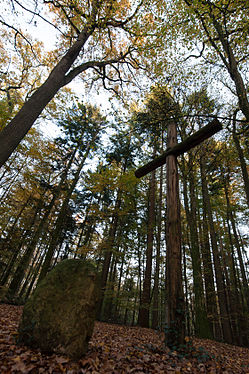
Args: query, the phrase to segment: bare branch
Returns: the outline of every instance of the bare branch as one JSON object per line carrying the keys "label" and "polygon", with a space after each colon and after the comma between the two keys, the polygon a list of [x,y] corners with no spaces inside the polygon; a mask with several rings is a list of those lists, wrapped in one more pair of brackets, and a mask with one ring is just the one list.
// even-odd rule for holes
{"label": "bare branch", "polygon": [[74,68],[66,75],[62,85],[60,86],[62,87],[71,82],[76,76],[90,68],[101,68],[105,66],[115,64],[119,62],[120,63],[126,63],[128,62],[124,60],[130,53],[129,49],[125,54],[120,55],[119,57],[103,61],[89,61],[78,66]]}
{"label": "bare branch", "polygon": [[22,32],[15,28],[15,27],[8,24],[4,21],[0,19],[0,23],[9,28],[13,30],[14,32],[15,30],[15,38],[16,40],[16,36],[19,35],[25,40],[30,47],[32,52],[35,57],[37,57],[34,51],[31,43],[22,33]]}
{"label": "bare branch", "polygon": [[67,36],[59,29],[58,29],[56,25],[55,25],[47,19],[39,14],[38,12],[33,11],[30,9],[26,7],[17,0],[14,0],[21,8],[35,16],[39,17],[41,19],[45,22],[47,23],[58,31],[64,36]]}
{"label": "bare branch", "polygon": [[192,58],[192,57],[197,59],[201,57],[202,57],[205,47],[205,43],[201,43],[204,45],[202,45],[202,49],[199,54],[200,55],[196,55],[192,54],[188,56],[183,60],[186,61],[191,58]]}
{"label": "bare branch", "polygon": [[123,27],[133,19],[139,11],[144,2],[144,0],[141,0],[140,2],[134,11],[132,15],[128,17],[123,21],[119,20],[114,20],[116,19],[111,20],[106,23],[107,26],[120,27],[122,28]]}

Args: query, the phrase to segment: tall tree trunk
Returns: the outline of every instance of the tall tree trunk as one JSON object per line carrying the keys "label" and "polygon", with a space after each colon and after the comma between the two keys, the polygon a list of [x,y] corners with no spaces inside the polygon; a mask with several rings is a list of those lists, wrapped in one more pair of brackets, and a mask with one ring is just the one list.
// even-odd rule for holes
{"label": "tall tree trunk", "polygon": [[41,269],[40,275],[38,281],[38,283],[45,277],[50,267],[53,256],[60,237],[61,230],[63,226],[64,220],[70,199],[75,188],[79,180],[81,172],[85,163],[87,157],[90,151],[93,140],[92,140],[85,153],[82,157],[81,163],[78,167],[73,180],[67,192],[61,207],[60,211],[56,220],[55,227],[52,234],[50,241],[49,247],[48,247],[45,259]]}
{"label": "tall tree trunk", "polygon": [[111,222],[108,235],[102,244],[101,249],[104,255],[103,264],[101,274],[101,292],[99,300],[98,307],[97,315],[99,320],[103,319],[102,318],[102,311],[106,288],[109,271],[112,257],[116,234],[118,226],[119,219],[119,215],[118,213],[120,209],[122,200],[122,191],[118,188],[117,196],[115,204],[114,211]]}
{"label": "tall tree trunk", "polygon": [[152,321],[152,328],[156,330],[159,326],[159,300],[158,302],[159,294],[159,278],[160,264],[161,248],[162,216],[162,206],[163,174],[163,167],[161,167],[160,174],[160,184],[159,191],[157,217],[157,227],[156,248],[156,263],[154,281],[154,295],[153,300]]}
{"label": "tall tree trunk", "polygon": [[193,169],[194,162],[190,154],[190,162],[189,160],[190,167],[188,171],[190,191],[190,210],[188,203],[187,182],[186,169],[185,171],[185,175],[183,183],[184,185],[184,197],[185,209],[189,228],[190,232],[190,250],[192,262],[193,274],[194,298],[195,323],[196,331],[196,335],[203,338],[211,338],[211,332],[207,315],[204,298],[204,293],[202,275],[201,262],[197,226],[196,203],[195,180]]}
{"label": "tall tree trunk", "polygon": [[236,133],[235,120],[234,118],[233,125],[233,140],[239,157],[242,173],[243,180],[244,182],[244,190],[245,190],[248,207],[249,207],[249,177],[246,163],[243,150],[240,144],[239,138],[237,134]]}
{"label": "tall tree trunk", "polygon": [[[21,284],[24,278],[25,272],[27,268],[26,266],[24,269],[23,262],[25,259],[25,265],[29,265],[26,261],[26,251],[24,255],[21,259],[19,264],[18,265],[12,280],[10,284],[8,289],[7,296],[11,300],[18,292]],[[41,197],[38,203],[35,213],[33,216],[32,220],[30,223],[30,227],[34,227],[33,226],[41,210],[43,202]]]}
{"label": "tall tree trunk", "polygon": [[229,320],[229,315],[227,307],[227,303],[225,291],[225,286],[224,281],[222,275],[222,269],[220,260],[216,234],[215,228],[212,215],[211,203],[208,191],[206,176],[206,168],[204,159],[203,155],[201,164],[202,170],[202,184],[203,198],[206,202],[207,213],[209,225],[211,241],[213,253],[213,257],[217,288],[218,295],[218,299],[220,311],[221,322],[224,340],[228,343],[232,344],[232,335],[231,328]]}
{"label": "tall tree trunk", "polygon": [[146,258],[146,262],[144,279],[142,293],[140,303],[138,319],[138,324],[142,327],[149,327],[150,304],[151,300],[151,283],[152,265],[153,243],[154,238],[155,216],[155,170],[151,174],[149,189],[148,204],[148,224],[147,235]]}
{"label": "tall tree trunk", "polygon": [[213,335],[217,340],[221,340],[221,335],[217,305],[216,295],[214,281],[214,276],[213,271],[211,254],[210,245],[208,224],[207,215],[207,203],[205,197],[207,192],[205,189],[206,184],[205,177],[205,170],[204,172],[205,163],[202,157],[200,161],[200,165],[202,184],[202,201],[203,205],[202,220],[202,226],[203,228],[202,233],[201,248],[204,273],[205,290],[208,318],[212,326]]}
{"label": "tall tree trunk", "polygon": [[89,22],[80,34],[76,42],[71,46],[67,52],[53,69],[46,80],[33,94],[25,103],[21,109],[12,120],[2,131],[0,134],[0,166],[2,166],[29,130],[42,111],[59,90],[63,86],[68,83],[66,75],[94,30],[94,24],[93,20],[89,20]]}
{"label": "tall tree trunk", "polygon": [[44,227],[47,221],[51,211],[61,191],[61,189],[66,179],[67,174],[72,164],[76,151],[74,151],[71,156],[66,169],[62,174],[59,184],[56,189],[54,193],[53,197],[49,204],[46,208],[43,217],[42,217],[33,237],[27,247],[24,254],[21,259],[15,272],[15,274],[11,284],[13,283],[13,291],[14,293],[18,292],[19,288],[24,277],[25,273],[30,261],[32,255],[35,250],[36,246],[38,242]]}

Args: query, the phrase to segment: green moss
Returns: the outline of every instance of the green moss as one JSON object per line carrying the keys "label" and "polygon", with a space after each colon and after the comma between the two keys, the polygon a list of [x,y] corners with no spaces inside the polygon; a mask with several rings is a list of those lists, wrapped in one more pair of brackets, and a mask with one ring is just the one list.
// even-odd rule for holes
{"label": "green moss", "polygon": [[99,286],[98,282],[99,280],[96,270],[91,262],[79,260],[64,260],[53,269],[40,283],[33,294],[24,307],[23,318],[19,328],[19,341],[34,347],[40,347],[42,351],[65,353],[74,358],[80,358],[86,351],[88,342],[93,330]]}

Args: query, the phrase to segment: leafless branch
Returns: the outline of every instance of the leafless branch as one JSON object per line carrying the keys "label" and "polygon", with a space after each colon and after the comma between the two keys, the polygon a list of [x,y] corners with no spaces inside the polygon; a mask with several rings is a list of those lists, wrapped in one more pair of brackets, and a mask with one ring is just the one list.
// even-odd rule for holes
{"label": "leafless branch", "polygon": [[13,26],[8,24],[4,21],[0,19],[0,23],[9,28],[13,30],[14,32],[15,30],[15,40],[18,34],[19,35],[27,42],[28,46],[29,45],[34,56],[36,57],[36,55],[34,51],[31,43],[22,33],[22,32]]}
{"label": "leafless branch", "polygon": [[186,61],[191,58],[195,58],[197,59],[201,57],[202,57],[203,53],[205,49],[205,43],[202,43],[202,48],[199,54],[200,55],[196,55],[192,54],[188,56],[183,60]]}
{"label": "leafless branch", "polygon": [[67,36],[59,29],[58,29],[56,25],[55,25],[47,19],[39,14],[38,12],[33,11],[30,9],[26,7],[17,0],[14,0],[21,8],[30,13],[34,16],[37,16],[38,17],[51,26],[61,33],[63,36]]}

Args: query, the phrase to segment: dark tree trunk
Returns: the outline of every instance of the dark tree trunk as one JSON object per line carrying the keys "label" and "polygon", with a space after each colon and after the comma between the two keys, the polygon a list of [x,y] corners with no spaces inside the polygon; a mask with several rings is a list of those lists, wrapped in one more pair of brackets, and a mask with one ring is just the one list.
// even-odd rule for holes
{"label": "dark tree trunk", "polygon": [[158,302],[159,294],[159,275],[160,267],[161,245],[161,240],[162,212],[162,203],[163,171],[163,167],[161,167],[160,176],[160,180],[159,195],[158,200],[157,221],[157,227],[156,248],[156,263],[154,281],[154,294],[153,301],[152,322],[152,328],[156,330],[159,326],[159,300]]}
{"label": "dark tree trunk", "polygon": [[213,257],[217,288],[218,295],[218,299],[220,311],[221,322],[223,334],[223,337],[226,342],[230,344],[232,343],[232,335],[227,306],[227,302],[226,298],[224,281],[222,275],[222,270],[219,253],[217,242],[216,232],[213,220],[212,213],[211,204],[207,185],[205,163],[203,156],[202,163],[202,184],[203,198],[206,203],[207,213],[209,225],[211,241],[213,253]]}
{"label": "dark tree trunk", "polygon": [[[199,241],[197,229],[196,201],[195,182],[195,176],[193,171],[193,167],[194,163],[190,154],[190,167],[187,172],[185,169],[185,175],[183,183],[184,185],[184,198],[185,208],[190,234],[190,250],[192,262],[193,274],[194,296],[195,325],[196,329],[196,335],[203,338],[211,338],[211,333],[204,300],[204,293],[202,275]],[[188,200],[187,183],[187,179],[189,180],[190,196],[190,210],[189,207]]]}
{"label": "dark tree trunk", "polygon": [[139,312],[138,319],[138,324],[142,327],[149,327],[150,301],[151,303],[151,284],[152,264],[153,242],[154,238],[155,216],[155,170],[151,174],[149,189],[149,195],[148,218],[148,225],[147,238],[146,259],[146,263],[142,294],[141,296]]}
{"label": "dark tree trunk", "polygon": [[118,227],[119,217],[118,213],[120,209],[122,200],[122,193],[120,188],[117,193],[117,197],[116,199],[114,211],[107,239],[104,240],[101,250],[104,256],[103,264],[101,274],[101,293],[99,301],[97,315],[99,320],[103,319],[102,318],[102,310],[105,294],[107,283],[108,276],[111,262],[115,240],[117,229]]}
{"label": "dark tree trunk", "polygon": [[[15,273],[11,282],[8,289],[7,296],[11,300],[18,292],[21,284],[24,278],[25,273],[30,259],[30,256],[27,261],[27,252],[26,250],[24,255],[21,259],[15,271]],[[34,227],[33,226],[38,216],[39,215],[43,204],[42,199],[38,202],[37,208],[31,222],[30,223],[30,227]]]}
{"label": "dark tree trunk", "polygon": [[207,205],[205,195],[207,192],[205,189],[205,176],[204,169],[205,165],[203,165],[204,161],[202,158],[200,162],[201,175],[201,179],[204,179],[202,183],[202,194],[203,210],[202,223],[203,227],[201,247],[204,272],[204,276],[205,288],[207,311],[209,320],[212,326],[213,335],[217,340],[221,340],[221,335],[217,305],[213,271],[211,254],[210,247],[209,233],[207,217]]}
{"label": "dark tree trunk", "polygon": [[59,90],[62,87],[66,84],[69,83],[66,75],[69,70],[78,56],[84,45],[92,34],[94,30],[92,26],[87,25],[79,36],[77,41],[73,44],[57,65],[53,69],[47,79],[34,93],[12,120],[2,131],[0,134],[0,166],[2,166],[30,129],[43,110]]}
{"label": "dark tree trunk", "polygon": [[21,259],[16,271],[13,279],[11,285],[13,282],[13,293],[18,291],[25,274],[26,270],[28,266],[32,255],[35,250],[37,244],[42,233],[44,226],[47,221],[51,211],[61,191],[61,189],[66,179],[67,173],[71,166],[75,155],[76,151],[72,155],[66,169],[63,173],[61,177],[60,183],[56,189],[52,199],[47,207],[46,207],[44,216],[42,217],[33,237],[27,247],[24,254]]}
{"label": "dark tree trunk", "polygon": [[89,145],[85,153],[82,157],[80,165],[78,167],[73,180],[66,194],[66,196],[62,204],[60,211],[56,220],[55,227],[52,233],[49,246],[47,250],[46,256],[43,264],[41,270],[38,281],[38,283],[45,277],[51,265],[51,262],[55,252],[57,246],[59,241],[61,231],[63,226],[66,213],[70,199],[80,177],[80,174],[85,163],[87,157],[91,149],[91,145]]}
{"label": "dark tree trunk", "polygon": [[239,158],[242,172],[242,175],[244,183],[244,190],[245,190],[248,207],[249,207],[249,177],[246,163],[243,150],[240,144],[240,142],[237,134],[236,133],[236,129],[234,124],[233,131],[233,138]]}

